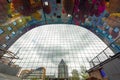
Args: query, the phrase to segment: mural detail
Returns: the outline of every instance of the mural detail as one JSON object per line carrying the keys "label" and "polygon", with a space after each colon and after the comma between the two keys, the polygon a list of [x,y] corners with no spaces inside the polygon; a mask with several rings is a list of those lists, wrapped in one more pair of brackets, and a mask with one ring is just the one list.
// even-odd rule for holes
{"label": "mural detail", "polygon": [[39,10],[42,6],[41,1],[27,0],[12,0],[13,5],[16,11],[17,12],[18,12],[23,15],[25,16],[29,16],[34,12],[37,10]]}
{"label": "mural detail", "polygon": [[[73,24],[82,26],[88,29],[94,33],[98,36],[108,45],[113,42],[114,42],[114,44],[110,46],[112,50],[116,53],[120,51],[120,40],[118,39],[120,35],[120,18],[119,3],[118,1],[120,0],[109,0],[111,1],[105,0],[107,1],[103,0],[15,0],[9,1],[9,2],[5,0],[1,0],[0,3],[1,4],[0,7],[1,12],[0,15],[0,28],[1,32],[0,37],[0,48],[4,48],[8,49],[14,42],[16,40],[23,34],[31,29],[41,25],[50,24]],[[117,41],[115,42],[114,41],[117,39]],[[9,26],[9,31],[8,29]]]}
{"label": "mural detail", "polygon": [[0,0],[0,12],[1,10],[0,15],[0,23],[3,23],[7,21],[8,15],[8,13],[7,15],[9,7],[7,1],[5,0]]}

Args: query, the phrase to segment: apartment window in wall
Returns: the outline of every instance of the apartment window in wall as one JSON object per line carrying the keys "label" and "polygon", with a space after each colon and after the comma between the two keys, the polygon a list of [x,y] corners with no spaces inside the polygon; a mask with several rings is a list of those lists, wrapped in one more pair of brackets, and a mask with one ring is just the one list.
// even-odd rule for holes
{"label": "apartment window in wall", "polygon": [[10,31],[13,29],[10,27],[6,28]]}
{"label": "apartment window in wall", "polygon": [[13,31],[12,34],[13,35],[17,34]]}
{"label": "apartment window in wall", "polygon": [[14,21],[13,24],[15,26],[18,24]]}
{"label": "apartment window in wall", "polygon": [[4,32],[1,28],[0,30],[0,34],[2,34]]}
{"label": "apartment window in wall", "polygon": [[117,32],[115,33],[119,32],[119,28],[117,26],[115,29],[114,27],[114,32]]}
{"label": "apartment window in wall", "polygon": [[5,39],[8,40],[11,38],[8,36],[6,36]]}
{"label": "apartment window in wall", "polygon": [[4,48],[8,46],[5,44],[2,45]]}

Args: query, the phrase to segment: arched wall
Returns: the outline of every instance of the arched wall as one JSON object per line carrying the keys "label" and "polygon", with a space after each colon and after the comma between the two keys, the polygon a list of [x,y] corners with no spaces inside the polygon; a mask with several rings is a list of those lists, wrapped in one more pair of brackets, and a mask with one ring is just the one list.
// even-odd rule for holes
{"label": "arched wall", "polygon": [[[25,25],[27,26],[21,29],[18,29],[17,32],[13,35],[13,37],[11,37],[11,39],[8,40],[6,40],[6,38],[2,40],[5,41],[6,40],[6,42],[4,44],[6,44],[7,46],[5,47],[3,45],[0,47],[8,49],[14,42],[24,34],[30,30],[32,29],[39,26],[40,25],[42,26],[42,24],[36,23],[34,25],[33,24],[30,25],[30,24]],[[99,32],[95,32],[95,31],[99,31],[99,29],[93,30],[91,29],[91,30],[89,29],[88,30],[89,30],[95,34],[96,35],[103,40],[106,44],[109,45],[109,42],[107,41],[107,39],[102,36],[104,36],[102,33]],[[119,49],[111,47],[111,49],[113,49],[113,51],[115,51],[116,52]],[[74,24],[70,24],[70,25],[74,25]],[[85,28],[83,24],[83,28]],[[114,49],[116,49],[114,50]],[[49,25],[49,24],[48,25]],[[87,28],[86,28],[87,29]],[[93,28],[94,29],[94,28]],[[113,41],[113,40],[112,40]],[[115,50],[116,50],[116,51]]]}

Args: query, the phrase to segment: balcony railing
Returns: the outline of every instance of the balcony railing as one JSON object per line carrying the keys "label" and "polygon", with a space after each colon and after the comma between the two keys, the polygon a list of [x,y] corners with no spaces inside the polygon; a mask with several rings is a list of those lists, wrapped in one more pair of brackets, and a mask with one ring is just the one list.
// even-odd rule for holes
{"label": "balcony railing", "polygon": [[[102,51],[90,61],[89,61],[91,69],[92,68],[98,65],[108,59],[112,56],[116,54],[117,53],[111,53],[107,52],[111,46],[113,46],[115,42],[116,43],[120,38],[120,36],[115,40]],[[117,48],[117,46],[114,46],[115,47]]]}

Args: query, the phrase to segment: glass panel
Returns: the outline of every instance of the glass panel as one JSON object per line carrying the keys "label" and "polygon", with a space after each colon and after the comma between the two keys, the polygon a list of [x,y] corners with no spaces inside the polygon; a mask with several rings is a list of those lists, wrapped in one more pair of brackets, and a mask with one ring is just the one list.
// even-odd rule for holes
{"label": "glass panel", "polygon": [[5,37],[7,41],[8,40],[11,38],[8,36]]}
{"label": "glass panel", "polygon": [[10,27],[6,28],[10,31],[13,29]]}
{"label": "glass panel", "polygon": [[18,24],[14,21],[13,24],[15,26]]}
{"label": "glass panel", "polygon": [[[52,24],[54,25],[47,25],[38,27],[28,32],[20,38],[11,46],[9,50],[13,52],[15,52],[19,50],[19,48],[21,48],[18,54],[17,54],[20,58],[22,60],[14,60],[12,61],[16,63],[14,64],[18,64],[24,70],[28,69],[31,70],[36,70],[37,68],[44,67],[46,71],[46,76],[55,77],[71,76],[72,71],[77,70],[79,73],[81,69],[81,66],[83,66],[87,69],[89,69],[90,68],[89,61],[102,51],[104,49],[107,47],[100,39],[91,32],[84,28],[78,26],[72,25]],[[100,63],[97,57],[93,62],[96,65]],[[99,59],[103,61],[105,55],[103,54]],[[114,53],[109,49],[108,51],[111,53]],[[65,72],[68,75],[61,74]],[[90,65],[93,66],[93,63]]]}
{"label": "glass panel", "polygon": [[1,28],[0,30],[0,34],[2,34],[4,32]]}

